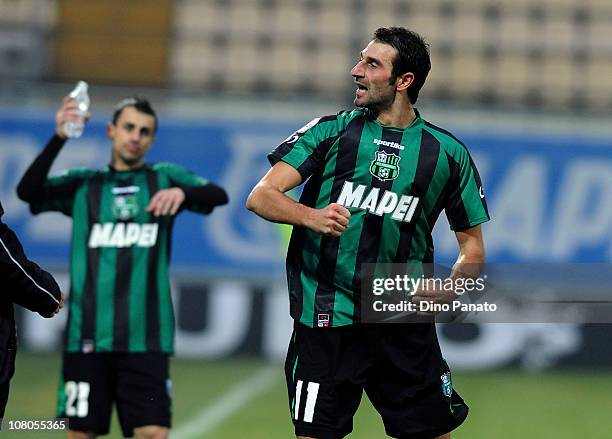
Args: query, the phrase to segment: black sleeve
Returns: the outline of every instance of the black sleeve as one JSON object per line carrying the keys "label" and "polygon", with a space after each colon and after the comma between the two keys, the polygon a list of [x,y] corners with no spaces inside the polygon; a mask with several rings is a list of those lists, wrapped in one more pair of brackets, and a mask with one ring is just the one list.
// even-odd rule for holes
{"label": "black sleeve", "polygon": [[45,148],[36,158],[27,170],[21,179],[17,187],[17,194],[20,199],[29,203],[36,201],[44,194],[43,188],[52,165],[59,152],[66,141],[55,134],[49,141]]}
{"label": "black sleeve", "polygon": [[197,206],[197,210],[206,214],[211,213],[216,206],[227,204],[229,200],[226,192],[222,187],[210,182],[202,186],[181,186],[185,194],[185,207],[189,209],[189,206]]}
{"label": "black sleeve", "polygon": [[0,277],[2,284],[2,293],[8,296],[9,300],[30,310],[38,313],[45,317],[52,317],[60,302],[61,294],[59,287],[52,276],[27,258],[18,239],[11,229],[0,221]]}

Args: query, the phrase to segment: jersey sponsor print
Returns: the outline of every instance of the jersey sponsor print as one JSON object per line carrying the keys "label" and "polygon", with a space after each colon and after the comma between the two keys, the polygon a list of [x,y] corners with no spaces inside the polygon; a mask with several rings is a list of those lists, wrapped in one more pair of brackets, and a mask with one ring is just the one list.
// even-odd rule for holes
{"label": "jersey sponsor print", "polygon": [[[33,212],[52,210],[61,212],[73,218],[71,261],[71,288],[65,350],[69,352],[143,352],[148,351],[173,352],[174,318],[170,292],[168,268],[173,216],[156,217],[145,210],[156,191],[176,186],[183,187],[204,185],[208,182],[175,164],[159,163],[144,166],[136,170],[119,172],[107,167],[100,170],[74,169],[47,180],[41,201],[32,205]],[[199,212],[199,206],[182,205]]]}
{"label": "jersey sponsor print", "polygon": [[[489,216],[479,175],[465,145],[448,132],[427,122],[418,115],[412,124],[404,129],[381,125],[367,109],[357,109],[315,119],[294,133],[268,155],[272,165],[282,160],[297,169],[306,183],[299,202],[314,208],[322,208],[333,202],[343,205],[351,212],[349,227],[339,238],[323,236],[303,227],[294,227],[287,255],[287,272],[292,318],[310,326],[340,326],[357,322],[361,313],[359,295],[361,279],[360,268],[363,263],[386,263],[433,262],[433,242],[431,233],[439,215],[444,209],[452,229],[458,231],[478,225],[488,220]],[[322,321],[316,316],[327,316]]]}

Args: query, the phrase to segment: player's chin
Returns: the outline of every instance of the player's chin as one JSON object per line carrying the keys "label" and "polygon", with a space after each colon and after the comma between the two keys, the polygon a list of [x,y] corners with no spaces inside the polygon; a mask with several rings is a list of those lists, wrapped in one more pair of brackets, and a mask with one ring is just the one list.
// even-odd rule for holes
{"label": "player's chin", "polygon": [[131,166],[136,164],[143,158],[143,154],[141,153],[126,153],[122,155],[122,159],[125,161],[124,162]]}

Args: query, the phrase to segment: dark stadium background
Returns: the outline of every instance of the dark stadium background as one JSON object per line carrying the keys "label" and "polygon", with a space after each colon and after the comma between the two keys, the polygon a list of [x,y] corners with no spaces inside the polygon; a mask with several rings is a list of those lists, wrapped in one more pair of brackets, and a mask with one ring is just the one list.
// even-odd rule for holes
{"label": "dark stadium background", "polygon": [[[280,367],[290,329],[283,275],[284,231],[249,214],[242,206],[250,189],[267,168],[266,152],[314,117],[351,107],[354,88],[348,71],[378,26],[403,25],[422,33],[430,43],[433,68],[417,106],[425,118],[452,131],[468,145],[480,171],[493,221],[484,226],[488,263],[542,266],[597,264],[609,273],[612,249],[612,4],[609,0],[422,0],[418,1],[380,0],[129,0],[0,0],[0,198],[7,213],[3,219],[17,231],[31,257],[52,268],[66,291],[70,222],[57,213],[34,217],[14,193],[18,179],[52,132],[54,109],[79,79],[89,81],[93,116],[82,138],[64,147],[53,172],[74,166],[103,166],[110,157],[104,128],[115,102],[129,94],[149,96],[158,110],[161,131],[150,159],[177,161],[227,188],[232,202],[205,219],[184,213],[176,223],[173,247],[173,284],[177,321],[177,353],[174,365],[176,438],[235,438],[245,431],[262,438],[291,437]],[[454,381],[474,409],[457,437],[609,438],[612,374],[611,326],[585,318],[570,322],[543,316],[530,322],[440,326],[444,354],[455,371]],[[6,419],[45,419],[53,415],[61,332],[65,315],[50,322],[22,312],[19,316],[20,356]],[[456,244],[443,217],[435,231],[436,261],[449,265],[456,254]],[[355,439],[383,436],[378,417],[366,403],[357,417]],[[610,300],[612,284],[582,285],[575,281],[568,298]],[[543,285],[521,277],[517,290],[539,292]]]}

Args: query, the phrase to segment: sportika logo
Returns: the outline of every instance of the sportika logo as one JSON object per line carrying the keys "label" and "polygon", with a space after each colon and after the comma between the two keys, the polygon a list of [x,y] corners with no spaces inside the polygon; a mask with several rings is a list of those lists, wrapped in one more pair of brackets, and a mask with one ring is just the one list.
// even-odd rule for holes
{"label": "sportika logo", "polygon": [[405,148],[404,146],[396,142],[390,141],[386,141],[379,139],[375,139],[374,138],[373,143],[379,146],[381,146],[380,145],[394,148],[400,150],[404,150]]}

